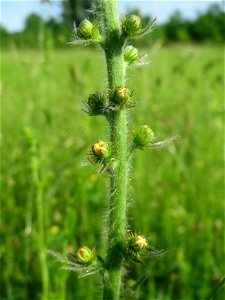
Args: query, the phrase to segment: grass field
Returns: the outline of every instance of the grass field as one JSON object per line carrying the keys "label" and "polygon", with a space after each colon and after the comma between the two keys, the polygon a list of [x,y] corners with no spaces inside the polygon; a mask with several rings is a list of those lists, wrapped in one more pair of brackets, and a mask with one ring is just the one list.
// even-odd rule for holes
{"label": "grass field", "polygon": [[[40,262],[41,247],[64,253],[75,252],[78,247],[84,245],[97,248],[99,253],[104,253],[105,231],[105,215],[107,204],[107,177],[98,175],[93,167],[81,167],[93,142],[108,136],[104,119],[100,117],[90,117],[81,111],[83,101],[90,93],[106,87],[106,74],[103,55],[100,51],[76,47],[61,51],[48,51],[45,55],[30,51],[19,52],[15,50],[2,53],[2,177],[1,251],[1,299],[20,300],[28,299],[56,300],[98,299],[100,288],[96,278],[78,279],[76,274],[60,269],[60,264],[47,255],[47,266]],[[223,48],[209,46],[172,46],[162,47],[156,44],[149,51],[150,64],[140,68],[133,68],[128,71],[128,87],[134,89],[137,106],[130,114],[130,133],[135,125],[148,124],[161,140],[178,133],[181,137],[177,142],[163,150],[144,152],[139,151],[134,158],[131,173],[128,216],[130,229],[148,236],[153,246],[160,248],[175,248],[167,256],[152,260],[146,265],[132,265],[125,274],[125,282],[130,284],[145,274],[147,278],[139,288],[137,299],[148,300],[204,300],[208,298],[224,274],[223,203],[223,84]],[[42,288],[43,279],[49,291],[47,299]],[[222,300],[224,290],[220,290],[214,299]]]}

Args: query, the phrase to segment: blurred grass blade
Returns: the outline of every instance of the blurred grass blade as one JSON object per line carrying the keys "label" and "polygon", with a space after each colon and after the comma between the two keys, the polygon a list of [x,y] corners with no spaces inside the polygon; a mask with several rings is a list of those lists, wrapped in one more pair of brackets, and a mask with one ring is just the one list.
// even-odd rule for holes
{"label": "blurred grass blade", "polygon": [[222,279],[216,287],[213,292],[209,299],[209,300],[213,300],[216,298],[214,298],[217,293],[221,288],[225,286],[225,277],[222,278]]}

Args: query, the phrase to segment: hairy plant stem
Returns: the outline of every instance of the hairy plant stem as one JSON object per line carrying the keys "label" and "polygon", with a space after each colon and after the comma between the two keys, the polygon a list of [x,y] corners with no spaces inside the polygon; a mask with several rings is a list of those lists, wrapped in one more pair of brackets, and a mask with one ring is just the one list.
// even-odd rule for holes
{"label": "hairy plant stem", "polygon": [[[103,299],[112,300],[120,299],[119,298],[121,283],[121,277],[123,253],[123,247],[126,224],[126,209],[127,187],[128,168],[127,155],[127,113],[125,109],[121,111],[112,111],[109,113],[108,120],[110,128],[110,137],[113,150],[113,156],[115,160],[115,164],[110,179],[110,191],[108,225],[108,239],[106,261],[106,269],[103,281]],[[100,5],[104,23],[105,39],[104,47],[107,66],[108,80],[108,88],[111,90],[119,86],[124,86],[125,82],[123,55],[123,41],[121,38],[120,27],[118,17],[116,0],[101,0]]]}

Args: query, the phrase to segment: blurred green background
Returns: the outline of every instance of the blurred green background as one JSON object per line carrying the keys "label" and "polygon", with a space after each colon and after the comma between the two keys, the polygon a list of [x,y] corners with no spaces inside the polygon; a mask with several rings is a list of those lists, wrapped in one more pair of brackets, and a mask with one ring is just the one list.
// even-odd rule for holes
{"label": "blurred green background", "polygon": [[[97,173],[94,167],[83,167],[89,149],[98,139],[108,139],[107,125],[103,117],[90,117],[82,111],[82,99],[87,99],[89,93],[106,88],[106,73],[103,53],[97,49],[70,46],[58,47],[55,37],[41,18],[29,41],[20,44],[12,34],[8,33],[7,42],[2,44],[1,62],[2,80],[2,120],[1,193],[2,197],[1,226],[1,299],[19,300],[26,299],[59,300],[96,299],[100,297],[100,284],[97,278],[78,279],[77,274],[60,269],[61,265],[50,256],[43,259],[43,249],[51,249],[63,254],[76,253],[77,248],[83,245],[96,248],[104,257],[106,226],[108,177]],[[224,274],[224,242],[223,223],[224,219],[223,196],[223,118],[224,78],[223,69],[224,61],[222,40],[205,39],[203,44],[192,39],[175,41],[159,35],[151,40],[151,35],[143,42],[138,41],[142,55],[148,53],[150,63],[142,67],[129,68],[127,86],[135,91],[136,108],[131,110],[129,120],[130,136],[135,125],[148,124],[161,140],[179,133],[181,138],[166,149],[150,151],[140,151],[135,154],[130,174],[128,219],[129,229],[147,236],[151,244],[157,248],[175,248],[163,258],[152,259],[147,265],[130,265],[124,275],[125,286],[131,284],[146,274],[146,279],[140,286],[134,299],[190,300],[195,299],[208,299]],[[223,288],[216,294],[215,299],[222,300],[224,292]],[[61,34],[65,40],[69,40],[70,35]],[[2,33],[2,43],[6,37]],[[174,28],[181,28],[176,24]]]}

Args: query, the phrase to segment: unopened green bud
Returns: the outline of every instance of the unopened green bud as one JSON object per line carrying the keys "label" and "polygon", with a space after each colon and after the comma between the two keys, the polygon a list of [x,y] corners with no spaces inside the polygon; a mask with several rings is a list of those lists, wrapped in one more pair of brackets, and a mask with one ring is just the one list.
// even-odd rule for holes
{"label": "unopened green bud", "polygon": [[92,38],[93,32],[93,25],[89,20],[85,19],[79,24],[77,31],[78,38],[79,37],[83,39],[88,39]]}
{"label": "unopened green bud", "polygon": [[141,149],[150,145],[150,142],[154,136],[154,133],[150,127],[146,125],[143,125],[138,129],[134,131],[134,138],[133,143],[135,147],[135,148],[139,148]]}
{"label": "unopened green bud", "polygon": [[131,64],[137,60],[138,58],[138,49],[132,46],[127,46],[124,51],[124,59],[126,63]]}
{"label": "unopened green bud", "polygon": [[96,93],[91,94],[89,95],[87,103],[90,108],[91,108],[91,110],[96,112],[99,111],[105,107],[105,103],[106,101],[104,95],[101,93],[96,92]]}
{"label": "unopened green bud", "polygon": [[78,251],[76,255],[78,260],[81,264],[88,265],[92,263],[96,258],[95,251],[85,246],[82,246]]}
{"label": "unopened green bud", "polygon": [[130,250],[130,251],[134,251],[137,252],[147,247],[148,243],[145,237],[141,236],[142,235],[138,235],[134,234],[136,235],[131,235],[128,240],[127,245]]}
{"label": "unopened green bud", "polygon": [[139,16],[135,15],[129,15],[128,17],[124,17],[122,21],[122,28],[124,35],[129,36],[135,35],[141,28],[141,18]]}

